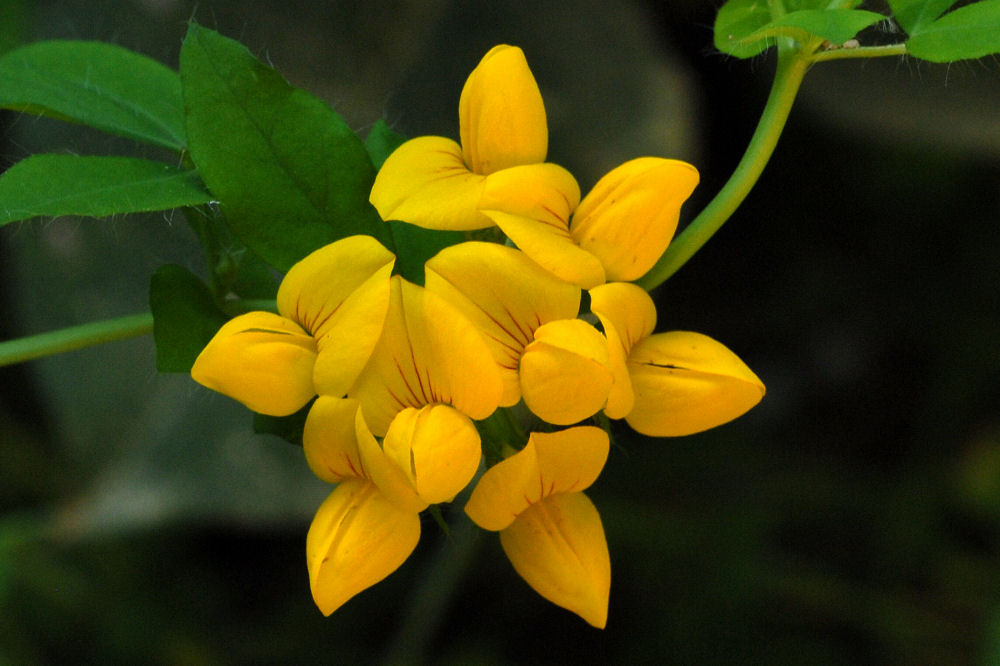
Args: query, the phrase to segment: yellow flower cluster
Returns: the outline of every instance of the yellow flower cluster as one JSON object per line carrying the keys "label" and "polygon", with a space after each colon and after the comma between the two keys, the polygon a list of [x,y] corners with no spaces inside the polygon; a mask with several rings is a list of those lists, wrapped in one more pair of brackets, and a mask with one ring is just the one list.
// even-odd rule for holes
{"label": "yellow flower cluster", "polygon": [[[650,436],[677,436],[702,431],[738,417],[763,398],[764,385],[731,351],[709,337],[689,332],[654,333],[657,311],[646,291],[626,281],[642,276],[663,253],[677,226],[680,207],[698,182],[697,170],[683,162],[643,156],[611,171],[582,200],[575,180],[565,169],[547,162],[547,126],[541,96],[520,48],[503,45],[493,48],[471,74],[459,101],[461,144],[442,137],[419,137],[397,148],[379,172],[370,199],[382,216],[434,229],[470,230],[497,225],[514,246],[468,241],[444,249],[426,263],[423,287],[392,275],[395,257],[370,236],[351,236],[313,252],[287,272],[277,296],[278,314],[254,311],[231,320],[209,342],[192,369],[193,379],[266,415],[290,415],[312,402],[302,436],[307,463],[319,478],[338,484],[317,512],[307,536],[307,561],[314,600],[325,615],[397,569],[420,540],[420,513],[430,505],[450,501],[471,483],[481,466],[482,444],[475,422],[521,402],[537,421],[549,424],[523,441],[495,442],[514,453],[482,474],[464,509],[481,528],[499,532],[501,545],[518,573],[544,597],[600,628],[606,624],[611,562],[599,514],[583,491],[597,479],[609,454],[608,434],[595,425],[577,425],[601,413]],[[601,329],[579,316],[584,289]]]}

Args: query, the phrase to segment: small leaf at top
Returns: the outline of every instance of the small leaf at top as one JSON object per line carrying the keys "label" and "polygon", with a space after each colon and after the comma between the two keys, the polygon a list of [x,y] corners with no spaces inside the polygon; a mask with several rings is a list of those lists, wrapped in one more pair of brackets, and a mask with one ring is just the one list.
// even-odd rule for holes
{"label": "small leaf at top", "polygon": [[148,57],[108,43],[80,41],[42,41],[13,50],[0,57],[0,107],[75,121],[109,133],[181,151],[186,145],[180,82],[177,72]]}
{"label": "small leaf at top", "polygon": [[932,23],[958,0],[889,0],[888,4],[897,23],[910,35],[916,34],[924,27]]}
{"label": "small leaf at top", "polygon": [[165,164],[137,158],[41,154],[29,157],[17,163],[0,176],[0,224],[41,216],[52,217],[70,215],[101,217],[125,213],[156,211],[207,203],[211,198],[196,173]]}
{"label": "small leaf at top", "polygon": [[257,60],[242,44],[192,23],[181,48],[180,67],[184,96],[187,133],[191,156],[211,192],[217,197],[233,234],[271,265],[283,272],[315,249],[352,234],[367,234],[386,240],[388,231],[368,199],[375,172],[363,143],[326,103],[286,82],[279,73]]}
{"label": "small leaf at top", "polygon": [[152,276],[150,286],[150,307],[154,317],[154,338],[156,349],[156,367],[161,372],[189,372],[195,360],[220,327],[227,321],[227,317],[217,307],[209,289],[199,278],[183,267],[175,265],[166,265],[159,268]]}
{"label": "small leaf at top", "polygon": [[959,60],[980,58],[1000,52],[1000,0],[984,0],[957,9],[928,24],[923,24],[914,32],[906,43],[906,51],[914,57],[934,62],[953,62]]}
{"label": "small leaf at top", "polygon": [[729,0],[718,12],[714,28],[714,44],[720,51],[739,58],[747,58],[757,55],[773,45],[773,39],[766,39],[762,37],[749,38],[773,20],[767,3],[761,0]]}

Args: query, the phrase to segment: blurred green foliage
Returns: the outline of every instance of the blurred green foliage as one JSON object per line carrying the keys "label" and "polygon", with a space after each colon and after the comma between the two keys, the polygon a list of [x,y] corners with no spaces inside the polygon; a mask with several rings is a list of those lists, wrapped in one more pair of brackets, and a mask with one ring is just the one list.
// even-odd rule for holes
{"label": "blurred green foliage", "polygon": [[[1000,139],[996,125],[1000,80],[995,62],[965,63],[945,68],[895,61],[827,64],[810,73],[777,152],[758,186],[726,228],[657,293],[662,328],[699,330],[725,341],[766,381],[769,396],[747,417],[705,434],[674,440],[648,440],[622,430],[603,476],[590,492],[605,521],[613,563],[610,622],[602,633],[539,598],[512,572],[493,535],[456,529],[446,538],[428,517],[418,552],[395,574],[324,619],[311,603],[304,564],[305,528],[328,487],[312,478],[297,448],[254,432],[246,410],[179,375],[157,375],[151,339],[123,342],[0,370],[0,663],[293,663],[312,662],[545,663],[988,664],[1000,661],[1000,264]],[[408,2],[210,2],[40,0],[26,4],[23,38],[107,39],[174,66],[188,16],[241,40],[297,84],[330,101],[360,134],[380,117],[403,134],[456,134],[455,101],[470,64],[498,40],[522,45],[545,95],[552,131],[550,158],[577,173],[585,189],[611,166],[642,153],[687,159],[700,166],[703,182],[684,212],[688,219],[720,187],[740,156],[766,94],[771,60],[734,61],[711,53],[712,3],[557,2],[538,14],[516,3]],[[3,339],[145,309],[149,275],[165,262],[200,271],[200,249],[187,225],[166,215],[97,221],[69,219],[16,223],[0,234],[0,335]],[[128,144],[52,120],[7,114],[1,117],[4,168],[29,153],[75,145],[85,152],[121,154]],[[137,157],[163,158],[151,147]],[[462,526],[455,509],[444,517]]]}

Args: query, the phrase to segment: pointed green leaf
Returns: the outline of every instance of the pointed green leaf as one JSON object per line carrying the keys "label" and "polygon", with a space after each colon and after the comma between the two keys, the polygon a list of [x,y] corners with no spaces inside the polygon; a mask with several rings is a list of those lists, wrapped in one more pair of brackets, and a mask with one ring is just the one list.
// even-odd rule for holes
{"label": "pointed green leaf", "polygon": [[424,263],[446,247],[462,242],[465,238],[462,232],[427,229],[401,221],[392,220],[388,222],[397,252],[397,258],[394,271],[409,281],[419,285],[424,285]]}
{"label": "pointed green leaf", "polygon": [[934,62],[952,62],[965,59],[974,59],[1000,53],[1000,0],[985,0],[960,8],[948,13],[932,23],[921,25],[918,31],[911,33],[911,37],[906,43],[907,52],[914,57]]}
{"label": "pointed green leaf", "polygon": [[218,198],[232,232],[273,267],[283,271],[315,249],[351,234],[368,234],[385,239],[387,229],[368,200],[375,173],[363,143],[328,105],[306,92],[287,83],[276,71],[257,60],[239,43],[192,23],[182,46],[180,62],[190,154],[211,192]]}
{"label": "pointed green leaf", "polygon": [[916,34],[924,27],[934,21],[958,0],[889,0],[888,4],[897,23],[910,35]]}
{"label": "pointed green leaf", "polygon": [[161,372],[189,372],[196,358],[218,330],[228,319],[217,307],[209,289],[199,278],[183,267],[175,265],[164,265],[153,274],[150,284],[150,306],[154,319],[154,337],[156,349],[156,367]]}
{"label": "pointed green leaf", "polygon": [[0,224],[41,216],[52,217],[70,215],[101,217],[124,213],[156,211],[205,203],[211,199],[195,172],[184,170],[165,164],[136,158],[42,154],[29,157],[17,163],[0,176]]}
{"label": "pointed green leaf", "polygon": [[757,55],[773,45],[773,39],[766,39],[761,36],[750,38],[773,20],[767,3],[762,0],[729,0],[719,11],[716,18],[714,30],[714,44],[720,51],[739,58],[747,58]]}
{"label": "pointed green leaf", "polygon": [[72,120],[113,134],[178,150],[186,147],[180,82],[177,73],[152,59],[109,43],[77,41],[44,41],[18,48],[0,57],[0,107]]}

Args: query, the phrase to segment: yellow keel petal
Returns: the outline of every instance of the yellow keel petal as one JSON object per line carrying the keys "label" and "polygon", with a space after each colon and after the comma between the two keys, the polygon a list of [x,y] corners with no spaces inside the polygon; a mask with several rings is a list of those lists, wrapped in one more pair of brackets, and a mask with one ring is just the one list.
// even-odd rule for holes
{"label": "yellow keel petal", "polygon": [[460,134],[465,164],[474,172],[485,175],[516,165],[544,162],[547,151],[547,123],[541,94],[521,49],[506,45],[498,45],[488,52],[469,76],[461,94],[459,105]]}
{"label": "yellow keel petal", "polygon": [[610,586],[610,558],[600,517],[592,502],[582,493],[555,494],[527,509],[508,527],[500,533],[501,544],[516,571],[539,594],[553,603],[577,614],[591,625],[601,629],[606,626]]}
{"label": "yellow keel petal", "polygon": [[763,383],[732,351],[710,337],[697,333],[677,331],[653,335],[638,343],[633,349],[628,362],[629,370],[635,392],[635,406],[625,419],[639,433],[660,437],[692,434],[723,424],[745,413],[763,398],[765,391]]}
{"label": "yellow keel petal", "polygon": [[310,585],[315,603],[324,615],[329,615],[355,595],[382,580],[398,568],[410,555],[419,541],[420,521],[417,513],[401,510],[385,498],[373,483],[359,479],[351,479],[340,484],[322,504],[314,517],[307,536],[306,549]]}
{"label": "yellow keel petal", "polygon": [[265,312],[252,312],[233,318],[220,329],[197,358],[191,370],[191,378],[203,385],[237,400],[256,412],[274,416],[284,416],[299,411],[315,394],[312,377],[316,356],[316,341],[295,322],[273,313]]}

